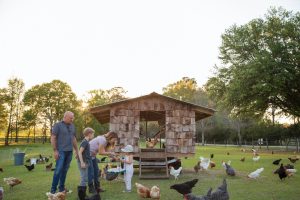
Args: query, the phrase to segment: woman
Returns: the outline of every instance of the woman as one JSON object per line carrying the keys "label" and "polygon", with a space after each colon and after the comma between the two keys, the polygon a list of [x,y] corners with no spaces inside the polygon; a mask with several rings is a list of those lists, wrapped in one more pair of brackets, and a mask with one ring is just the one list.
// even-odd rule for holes
{"label": "woman", "polygon": [[109,149],[113,149],[116,142],[117,142],[118,138],[118,137],[117,133],[110,131],[108,133],[96,137],[89,142],[90,146],[90,154],[92,158],[92,164],[89,166],[88,171],[88,177],[89,193],[95,193],[97,189],[97,192],[103,192],[104,190],[100,188],[100,183],[98,178],[99,176],[99,170],[98,163],[96,157],[97,154],[102,155],[111,156],[115,156],[115,153],[113,152],[108,151]]}

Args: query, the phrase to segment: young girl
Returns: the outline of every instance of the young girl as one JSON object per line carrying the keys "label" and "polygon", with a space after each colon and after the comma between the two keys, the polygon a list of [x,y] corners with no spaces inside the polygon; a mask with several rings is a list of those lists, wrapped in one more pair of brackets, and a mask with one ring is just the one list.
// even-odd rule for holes
{"label": "young girl", "polygon": [[125,153],[125,155],[123,159],[121,159],[121,162],[124,163],[124,167],[125,171],[124,176],[125,187],[125,191],[122,192],[131,192],[131,181],[133,174],[133,147],[130,145],[128,145],[124,147],[126,148],[122,148],[121,151]]}
{"label": "young girl", "polygon": [[80,200],[85,198],[86,194],[86,186],[88,182],[88,166],[91,165],[90,147],[89,142],[94,136],[94,130],[91,128],[85,128],[83,132],[84,138],[81,143],[80,146],[78,156],[78,166],[80,173],[80,183],[78,187],[78,195]]}

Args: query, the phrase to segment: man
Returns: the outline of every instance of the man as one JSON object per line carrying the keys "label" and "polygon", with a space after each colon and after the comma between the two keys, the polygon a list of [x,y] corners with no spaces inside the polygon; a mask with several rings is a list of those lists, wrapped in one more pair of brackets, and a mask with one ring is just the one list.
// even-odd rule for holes
{"label": "man", "polygon": [[54,173],[52,182],[51,193],[55,193],[57,189],[57,185],[59,184],[59,192],[66,191],[65,185],[65,181],[68,169],[69,169],[70,163],[72,159],[73,149],[74,147],[76,160],[78,155],[78,150],[77,141],[75,135],[75,127],[73,123],[74,118],[74,114],[69,111],[65,112],[63,120],[57,123],[53,127],[51,137],[51,144],[53,148],[54,153],[54,157],[56,161],[56,165]]}

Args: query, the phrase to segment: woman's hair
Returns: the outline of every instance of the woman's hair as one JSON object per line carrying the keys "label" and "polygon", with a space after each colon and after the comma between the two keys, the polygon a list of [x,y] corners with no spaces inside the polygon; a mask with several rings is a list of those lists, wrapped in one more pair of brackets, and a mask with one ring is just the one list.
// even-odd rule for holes
{"label": "woman's hair", "polygon": [[95,132],[94,129],[93,129],[89,127],[88,127],[83,130],[83,134],[84,136],[88,136],[90,133],[94,133]]}
{"label": "woman's hair", "polygon": [[118,139],[118,136],[116,132],[110,131],[108,133],[104,134],[105,139],[106,137],[107,144],[106,149],[110,149],[109,148],[113,147],[113,145],[109,143],[110,140],[115,138]]}

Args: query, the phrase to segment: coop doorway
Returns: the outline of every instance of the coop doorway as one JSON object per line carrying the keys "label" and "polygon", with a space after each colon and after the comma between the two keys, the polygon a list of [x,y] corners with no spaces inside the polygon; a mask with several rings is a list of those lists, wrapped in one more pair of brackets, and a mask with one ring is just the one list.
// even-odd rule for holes
{"label": "coop doorway", "polygon": [[140,145],[139,143],[140,148],[144,148],[161,149],[165,148],[165,123],[166,115],[165,111],[140,111]]}

